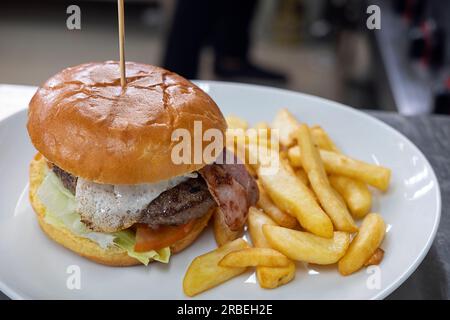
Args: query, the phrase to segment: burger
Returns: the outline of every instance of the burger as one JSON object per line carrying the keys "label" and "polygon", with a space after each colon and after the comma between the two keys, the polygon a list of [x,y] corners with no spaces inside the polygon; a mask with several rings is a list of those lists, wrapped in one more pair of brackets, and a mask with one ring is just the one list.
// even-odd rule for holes
{"label": "burger", "polygon": [[[108,61],[99,63],[88,63],[65,69],[52,77],[38,89],[29,104],[27,130],[37,153],[30,165],[30,200],[41,228],[48,237],[75,253],[99,263],[114,266],[146,265],[151,261],[168,262],[170,255],[186,248],[197,238],[212,217],[232,237],[237,237],[242,230],[250,206],[255,204],[258,198],[258,190],[254,180],[240,161],[222,161],[231,154],[224,148],[214,161],[173,162],[174,130],[182,129],[194,136],[194,122],[202,122],[201,130],[215,129],[224,134],[227,126],[224,117],[214,101],[196,85],[176,74],[155,66],[130,62],[126,63],[126,87],[120,86],[119,62]],[[205,147],[207,142],[201,140],[201,146]]]}

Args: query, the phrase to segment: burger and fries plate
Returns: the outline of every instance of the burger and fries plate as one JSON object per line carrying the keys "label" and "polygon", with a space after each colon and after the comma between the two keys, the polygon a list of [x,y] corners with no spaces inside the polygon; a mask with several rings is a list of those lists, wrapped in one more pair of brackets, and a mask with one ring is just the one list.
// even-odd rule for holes
{"label": "burger and fries plate", "polygon": [[[381,246],[385,253],[377,268],[364,268],[347,276],[340,275],[336,264],[323,266],[296,261],[295,279],[275,289],[261,289],[253,267],[218,286],[194,296],[200,299],[381,299],[386,297],[406,280],[422,261],[433,242],[439,222],[441,207],[439,185],[432,168],[422,153],[404,136],[381,122],[359,111],[319,98],[283,90],[258,86],[205,81],[197,81],[198,85],[216,101],[225,116],[234,115],[253,125],[262,122],[271,123],[281,108],[286,108],[300,121],[311,126],[320,125],[335,144],[336,151],[367,163],[383,165],[391,170],[390,186],[386,192],[370,187],[372,197],[371,212],[381,213],[387,231]],[[171,257],[169,264],[153,263],[146,267],[140,266],[121,268],[103,266],[82,258],[49,240],[39,227],[28,199],[28,166],[36,151],[31,144],[26,129],[27,116],[25,104],[15,114],[0,120],[0,212],[0,290],[13,299],[184,299],[192,288],[186,280],[183,293],[183,280],[193,259],[217,248],[212,226],[208,227],[190,247]],[[245,251],[248,245],[241,240],[235,246],[243,251],[236,255],[229,255],[218,264],[254,263],[258,258],[275,266],[287,266],[291,262],[274,250]],[[327,256],[315,251],[313,259],[318,262],[334,261],[337,248],[332,248]],[[264,235],[274,237],[279,230],[273,226],[264,226]],[[305,170],[314,175],[319,171],[313,163]],[[346,182],[333,178],[332,184],[335,189]],[[287,153],[295,163],[299,156],[295,150]],[[377,225],[377,218],[372,216],[366,225]],[[340,266],[341,271],[350,268],[353,262],[346,261],[346,266]],[[251,236],[247,231],[243,238],[251,245]],[[212,273],[217,257],[209,255],[209,263],[213,260]],[[294,250],[292,254],[286,248],[285,254],[291,257],[299,254]],[[316,191],[327,193],[318,182]],[[367,179],[377,181],[368,170]],[[308,142],[302,141],[302,145],[306,151]],[[271,185],[270,181],[262,180],[262,184]],[[74,279],[75,273],[79,276],[78,283]],[[325,162],[325,168],[334,164]],[[258,254],[253,259],[249,254]],[[341,243],[347,241],[343,235]],[[359,227],[362,220],[356,220]]]}

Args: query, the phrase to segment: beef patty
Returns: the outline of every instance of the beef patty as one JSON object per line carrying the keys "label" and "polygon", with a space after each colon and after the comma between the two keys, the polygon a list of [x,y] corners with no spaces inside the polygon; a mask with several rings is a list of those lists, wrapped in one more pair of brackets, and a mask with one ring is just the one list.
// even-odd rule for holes
{"label": "beef patty", "polygon": [[[212,208],[217,205],[211,195],[203,178],[200,175],[196,178],[192,178],[175,186],[175,187],[162,193],[142,210],[140,216],[139,223],[144,223],[155,227],[159,225],[177,225],[184,224],[193,219],[199,218],[203,216]],[[75,194],[77,178],[69,173],[53,164],[52,170],[61,181],[66,189]]]}
{"label": "beef patty", "polygon": [[193,219],[202,217],[212,208],[216,206],[216,203],[211,195],[203,178],[199,176],[198,178],[193,178],[179,184],[173,188],[162,193],[145,208],[142,212],[141,222],[153,226],[164,224],[178,225],[186,223]]}
{"label": "beef patty", "polygon": [[67,189],[73,194],[75,194],[75,192],[77,181],[77,177],[74,176],[55,165],[52,165],[52,170],[55,174],[60,180],[66,189]]}

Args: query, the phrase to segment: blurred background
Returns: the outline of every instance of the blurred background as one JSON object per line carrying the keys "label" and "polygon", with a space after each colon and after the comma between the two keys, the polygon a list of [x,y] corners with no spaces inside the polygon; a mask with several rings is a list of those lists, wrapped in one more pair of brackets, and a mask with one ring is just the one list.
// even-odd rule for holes
{"label": "blurred background", "polygon": [[[126,44],[126,59],[164,66],[189,78],[234,81],[270,85],[320,96],[359,108],[397,111],[406,115],[430,113],[450,114],[450,0],[440,0],[244,0],[240,1],[208,0],[125,0]],[[89,1],[2,1],[0,5],[0,83],[38,85],[63,68],[85,62],[118,59],[117,5],[115,0]],[[81,8],[81,30],[70,30],[66,27],[67,7],[74,4]],[[381,30],[369,30],[366,25],[369,14],[365,12],[372,3],[381,8]]]}

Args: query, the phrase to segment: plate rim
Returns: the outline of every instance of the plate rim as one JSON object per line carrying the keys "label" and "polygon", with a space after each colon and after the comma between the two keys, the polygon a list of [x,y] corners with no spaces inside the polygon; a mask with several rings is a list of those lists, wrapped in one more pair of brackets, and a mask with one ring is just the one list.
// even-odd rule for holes
{"label": "plate rim", "polygon": [[[203,90],[202,86],[214,86],[218,87],[222,86],[237,89],[241,87],[245,87],[256,90],[264,90],[280,94],[296,95],[307,99],[314,100],[319,103],[331,105],[334,107],[354,114],[369,121],[374,122],[395,135],[407,141],[415,152],[421,156],[425,160],[425,164],[430,168],[432,178],[436,183],[436,195],[437,213],[433,223],[433,227],[425,245],[412,263],[410,267],[403,272],[398,278],[385,288],[369,299],[374,300],[380,300],[385,298],[394,291],[410,277],[413,272],[415,272],[425,258],[434,242],[439,227],[442,211],[442,201],[439,181],[432,165],[424,154],[409,138],[399,131],[386,123],[367,113],[335,101],[309,94],[286,89],[261,85],[236,82],[231,82],[212,80],[191,80]],[[13,300],[18,300],[31,299],[25,294],[21,294],[9,286],[0,279],[0,291]],[[7,116],[0,119],[0,124],[7,121],[16,116],[20,113],[27,110],[29,106],[23,106]]]}

